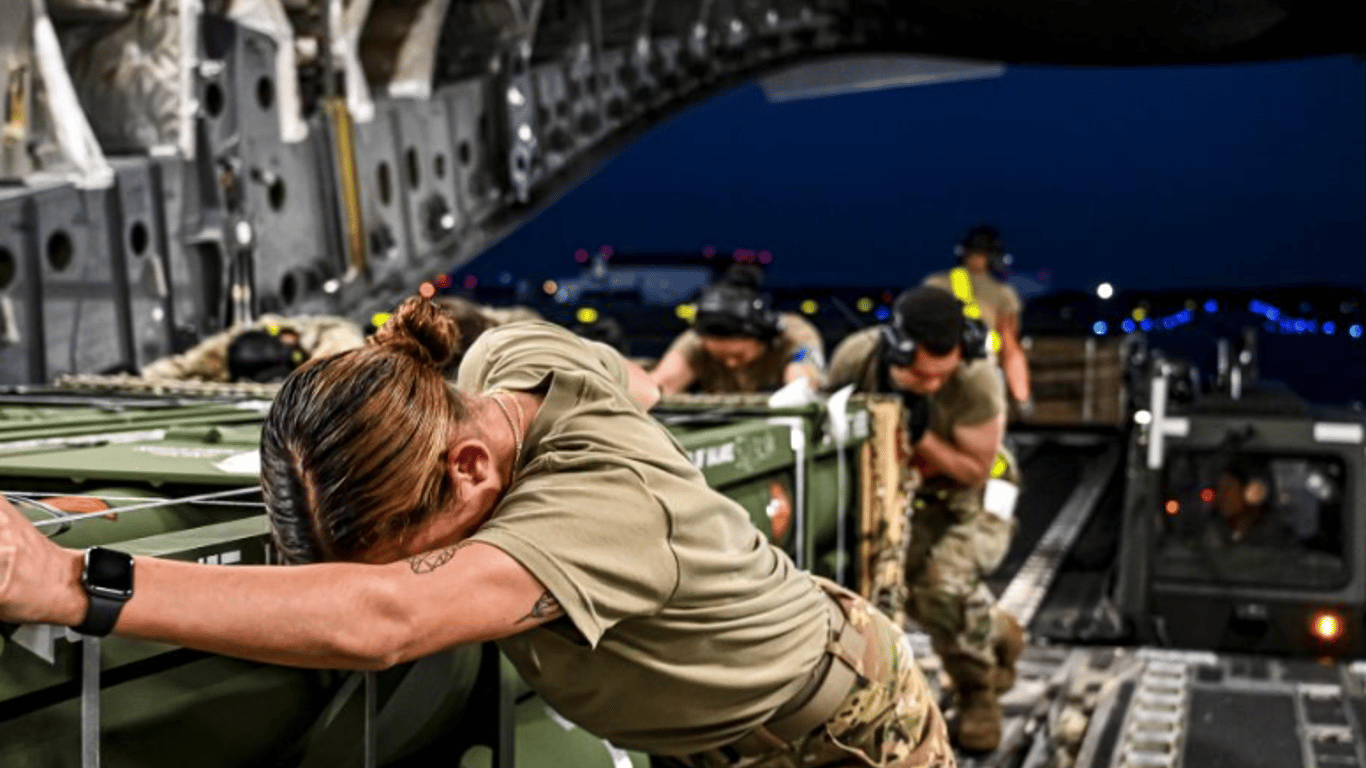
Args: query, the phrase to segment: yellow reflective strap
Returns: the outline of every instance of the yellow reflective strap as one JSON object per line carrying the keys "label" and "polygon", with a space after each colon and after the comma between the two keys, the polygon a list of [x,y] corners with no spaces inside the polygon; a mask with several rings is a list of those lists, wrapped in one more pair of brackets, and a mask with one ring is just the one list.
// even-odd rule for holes
{"label": "yellow reflective strap", "polygon": [[1004,475],[1008,468],[1008,463],[1006,457],[1002,454],[998,454],[992,467],[991,473],[992,479],[998,479]]}
{"label": "yellow reflective strap", "polygon": [[968,269],[961,267],[955,267],[950,272],[950,282],[953,294],[961,301],[970,304],[976,304]]}
{"label": "yellow reflective strap", "polygon": [[991,351],[993,354],[997,354],[1001,351],[1002,341],[998,332],[992,330],[989,335],[988,343]]}
{"label": "yellow reflective strap", "polygon": [[952,291],[955,297],[964,303],[963,315],[972,319],[981,319],[982,315],[981,309],[975,298],[972,287],[970,275],[966,268],[958,267],[951,270],[949,275]]}

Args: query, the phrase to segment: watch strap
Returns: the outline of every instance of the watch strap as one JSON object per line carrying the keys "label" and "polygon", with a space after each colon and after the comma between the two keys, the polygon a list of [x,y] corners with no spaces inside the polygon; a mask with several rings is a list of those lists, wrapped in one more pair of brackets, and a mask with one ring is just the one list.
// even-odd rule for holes
{"label": "watch strap", "polygon": [[114,628],[125,602],[127,598],[114,598],[87,591],[88,601],[87,611],[83,621],[71,629],[76,632],[83,635],[100,637],[107,636]]}

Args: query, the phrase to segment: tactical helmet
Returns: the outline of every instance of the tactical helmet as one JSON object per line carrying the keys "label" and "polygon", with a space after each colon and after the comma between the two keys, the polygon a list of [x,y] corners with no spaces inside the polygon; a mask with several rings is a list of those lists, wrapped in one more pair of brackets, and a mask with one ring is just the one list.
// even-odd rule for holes
{"label": "tactical helmet", "polygon": [[694,327],[700,335],[724,338],[746,337],[768,342],[782,331],[781,317],[773,308],[769,297],[758,291],[762,274],[753,268],[743,269],[744,265],[734,265],[722,280],[704,290],[697,306]]}

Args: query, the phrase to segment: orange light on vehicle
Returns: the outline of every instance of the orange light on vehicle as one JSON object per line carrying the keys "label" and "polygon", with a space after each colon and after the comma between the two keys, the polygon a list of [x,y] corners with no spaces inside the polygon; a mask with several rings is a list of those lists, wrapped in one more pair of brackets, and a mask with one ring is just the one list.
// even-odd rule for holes
{"label": "orange light on vehicle", "polygon": [[1165,510],[1168,515],[1174,515],[1178,514],[1180,510],[1180,503],[1174,499],[1166,501]]}
{"label": "orange light on vehicle", "polygon": [[1216,494],[1213,488],[1206,488],[1201,491],[1200,496],[1201,501],[1207,504],[1213,503],[1216,497]]}
{"label": "orange light on vehicle", "polygon": [[1321,611],[1314,615],[1311,624],[1311,630],[1315,637],[1326,642],[1333,642],[1339,638],[1343,630],[1343,623],[1338,615],[1330,611]]}

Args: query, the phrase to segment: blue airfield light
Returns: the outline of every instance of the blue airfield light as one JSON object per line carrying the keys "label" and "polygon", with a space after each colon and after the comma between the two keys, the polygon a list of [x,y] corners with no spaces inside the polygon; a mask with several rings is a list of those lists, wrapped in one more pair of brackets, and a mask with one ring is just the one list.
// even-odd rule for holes
{"label": "blue airfield light", "polygon": [[1361,338],[1362,334],[1362,326],[1359,324],[1354,324],[1349,328],[1349,333],[1352,338]]}
{"label": "blue airfield light", "polygon": [[1325,321],[1322,326],[1322,330],[1325,335],[1334,335],[1336,330],[1336,324],[1332,321]]}
{"label": "blue airfield light", "polygon": [[888,320],[891,314],[890,309],[885,306],[879,306],[874,313],[875,317],[880,321],[884,321]]}
{"label": "blue airfield light", "polygon": [[1218,302],[1212,299],[1211,299],[1204,302],[1203,308],[1206,313],[1214,313],[1218,311],[1219,307]]}
{"label": "blue airfield light", "polygon": [[1147,332],[1152,330],[1153,326],[1153,322],[1149,319],[1146,319],[1141,322],[1140,326],[1143,331]]}
{"label": "blue airfield light", "polygon": [[1105,335],[1108,330],[1108,326],[1106,322],[1102,321],[1096,321],[1093,326],[1093,330],[1096,335]]}
{"label": "blue airfield light", "polygon": [[1125,319],[1121,325],[1122,330],[1126,333],[1133,333],[1136,328],[1135,322],[1131,319]]}

